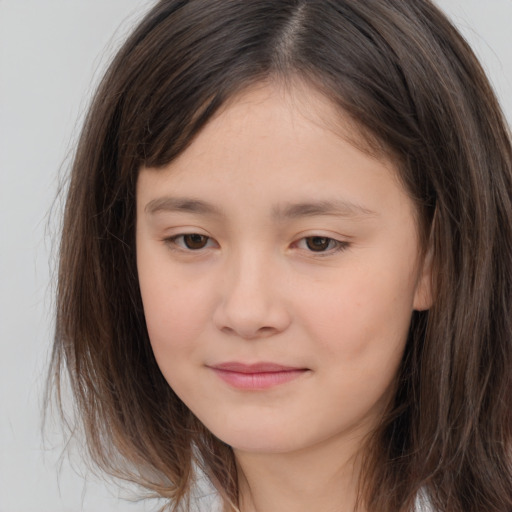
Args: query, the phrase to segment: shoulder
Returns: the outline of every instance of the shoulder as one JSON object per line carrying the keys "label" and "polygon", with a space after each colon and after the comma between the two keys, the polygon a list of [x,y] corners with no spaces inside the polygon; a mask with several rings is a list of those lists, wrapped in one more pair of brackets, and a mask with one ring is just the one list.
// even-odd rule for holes
{"label": "shoulder", "polygon": [[196,474],[195,483],[191,491],[190,498],[190,507],[186,512],[223,512],[223,504],[218,493],[214,487],[204,474],[197,468],[195,468]]}
{"label": "shoulder", "polygon": [[[217,493],[211,488],[209,492],[199,495],[199,492],[195,498],[194,508],[192,508],[193,512],[222,512],[222,503]],[[416,500],[414,512],[435,512],[428,498],[424,493],[420,493]]]}
{"label": "shoulder", "polygon": [[217,493],[213,493],[205,495],[196,497],[193,505],[190,509],[194,512],[222,512],[222,503]]}
{"label": "shoulder", "polygon": [[[214,488],[204,475],[201,475],[196,481],[196,483],[191,494],[190,512],[223,512],[223,508],[222,501]],[[435,512],[428,495],[424,491],[420,491],[415,502],[414,512]]]}

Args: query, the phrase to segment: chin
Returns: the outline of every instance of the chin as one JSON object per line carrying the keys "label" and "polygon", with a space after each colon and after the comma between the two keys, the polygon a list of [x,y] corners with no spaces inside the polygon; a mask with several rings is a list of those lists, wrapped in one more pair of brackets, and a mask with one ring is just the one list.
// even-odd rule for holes
{"label": "chin", "polygon": [[234,439],[228,444],[237,452],[255,453],[262,454],[279,454],[290,453],[300,449],[300,446],[290,443],[289,440],[279,439],[270,439],[267,437],[261,435],[255,436],[239,436],[239,438]]}
{"label": "chin", "polygon": [[267,425],[263,426],[252,423],[251,425],[236,425],[232,424],[226,429],[226,424],[220,425],[205,424],[206,427],[220,440],[230,446],[236,451],[258,453],[284,453],[292,451],[298,448],[300,444],[299,440],[293,438],[289,432],[284,431],[276,426],[271,426]]}

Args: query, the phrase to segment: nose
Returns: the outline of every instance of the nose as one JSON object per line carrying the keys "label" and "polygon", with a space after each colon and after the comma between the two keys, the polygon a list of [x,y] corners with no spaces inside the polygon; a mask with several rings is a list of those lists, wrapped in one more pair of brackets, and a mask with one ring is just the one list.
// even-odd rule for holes
{"label": "nose", "polygon": [[217,328],[226,333],[236,335],[244,339],[250,339],[265,338],[282,332],[289,326],[291,319],[282,277],[269,259],[255,253],[239,257],[234,261],[226,262],[226,268],[220,288],[220,294],[213,320]]}

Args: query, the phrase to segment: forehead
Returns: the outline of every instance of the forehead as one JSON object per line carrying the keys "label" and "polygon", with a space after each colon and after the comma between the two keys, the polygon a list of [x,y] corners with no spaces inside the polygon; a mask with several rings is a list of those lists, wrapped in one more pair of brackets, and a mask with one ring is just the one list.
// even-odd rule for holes
{"label": "forehead", "polygon": [[[304,139],[323,131],[330,139],[334,138],[349,144],[355,150],[383,163],[394,172],[396,160],[377,137],[364,128],[351,117],[337,104],[313,84],[299,78],[256,82],[229,97],[199,132],[185,150],[179,154],[172,164],[175,169],[179,168],[181,159],[198,159],[205,155],[210,159],[216,155],[221,155],[225,158],[235,154],[234,145],[241,140],[240,135],[251,129],[254,137],[249,147],[243,153],[247,159],[257,156],[258,149],[269,139],[283,139],[286,134],[289,138]],[[320,129],[315,134],[311,127]]]}
{"label": "forehead", "polygon": [[270,130],[278,117],[301,117],[306,121],[332,133],[348,142],[361,151],[380,160],[386,160],[393,164],[395,160],[395,154],[377,136],[348,114],[336,99],[336,93],[332,93],[321,81],[316,82],[296,75],[281,77],[272,77],[267,80],[260,81],[243,88],[228,98],[210,120],[209,124],[214,123],[222,117],[222,123],[226,128],[226,113],[229,112],[231,117],[239,115],[234,122],[234,128],[236,132],[243,122],[253,122],[255,111],[262,105],[273,106],[267,109],[266,129]]}
{"label": "forehead", "polygon": [[310,216],[315,212],[338,211],[353,217],[357,214],[378,213],[375,208],[393,210],[406,200],[403,189],[396,178],[396,169],[389,159],[377,158],[362,150],[351,141],[360,139],[360,132],[332,103],[314,89],[305,87],[292,89],[266,84],[259,84],[240,94],[224,105],[199,133],[189,147],[171,163],[159,169],[143,169],[139,178],[138,197],[146,211],[176,210],[208,214],[218,213],[232,206],[232,210],[246,217],[249,211],[265,210],[271,218],[290,218],[305,214]]}

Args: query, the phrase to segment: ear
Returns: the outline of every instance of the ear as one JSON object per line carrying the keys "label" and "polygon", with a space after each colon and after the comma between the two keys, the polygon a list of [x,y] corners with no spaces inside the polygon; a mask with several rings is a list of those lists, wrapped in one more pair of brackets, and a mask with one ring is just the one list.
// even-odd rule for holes
{"label": "ear", "polygon": [[433,256],[432,245],[429,243],[430,247],[424,256],[419,270],[413,302],[413,309],[417,311],[423,311],[431,308],[433,301],[433,275],[432,268]]}

